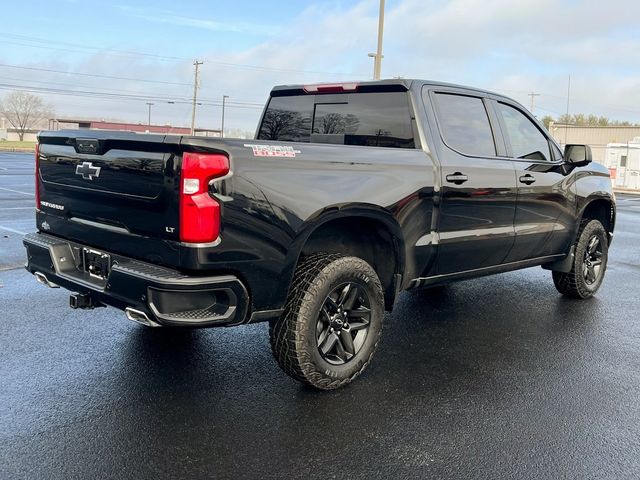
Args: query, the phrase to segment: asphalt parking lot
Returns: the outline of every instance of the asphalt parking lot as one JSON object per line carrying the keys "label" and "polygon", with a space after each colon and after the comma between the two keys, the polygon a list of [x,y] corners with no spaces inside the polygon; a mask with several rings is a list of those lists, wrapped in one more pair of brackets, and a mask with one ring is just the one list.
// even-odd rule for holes
{"label": "asphalt parking lot", "polygon": [[0,479],[174,478],[461,478],[638,479],[640,470],[640,197],[619,195],[617,228],[604,284],[596,298],[581,302],[562,298],[553,287],[549,272],[536,268],[461,283],[443,288],[403,293],[393,314],[387,315],[383,339],[369,370],[347,389],[321,393],[302,387],[283,374],[271,358],[266,325],[196,331],[150,330],[127,321],[122,313],[111,308],[85,312],[68,309],[68,292],[44,288],[25,272],[21,235],[34,230],[32,155],[0,153]]}

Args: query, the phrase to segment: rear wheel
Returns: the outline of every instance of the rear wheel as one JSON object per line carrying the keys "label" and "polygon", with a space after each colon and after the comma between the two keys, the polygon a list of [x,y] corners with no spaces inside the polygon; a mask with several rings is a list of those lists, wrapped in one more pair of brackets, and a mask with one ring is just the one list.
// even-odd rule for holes
{"label": "rear wheel", "polygon": [[603,280],[606,269],[608,257],[608,239],[606,231],[600,221],[587,219],[582,222],[575,244],[573,265],[569,273],[553,271],[553,281],[558,291],[564,295],[573,298],[585,299],[593,296],[599,288]]}
{"label": "rear wheel", "polygon": [[315,254],[302,260],[295,273],[289,297],[282,318],[270,324],[270,337],[273,354],[283,370],[298,381],[325,390],[338,388],[345,385],[362,373],[370,361],[380,338],[384,308],[383,290],[376,273],[370,265],[360,258],[329,254]]}

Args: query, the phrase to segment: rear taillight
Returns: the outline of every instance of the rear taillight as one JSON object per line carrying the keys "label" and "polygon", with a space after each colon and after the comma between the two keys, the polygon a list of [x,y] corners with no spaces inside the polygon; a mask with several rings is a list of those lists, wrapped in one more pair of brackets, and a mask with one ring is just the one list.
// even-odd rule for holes
{"label": "rear taillight", "polygon": [[40,209],[41,206],[40,203],[39,167],[40,162],[39,159],[39,144],[36,144],[35,151],[35,197],[36,209]]}
{"label": "rear taillight", "polygon": [[180,193],[180,241],[194,243],[203,243],[215,241],[219,237],[221,223],[220,204],[209,195],[209,185],[212,180],[226,175],[229,171],[229,160],[225,155],[211,154],[184,153],[182,161]]}

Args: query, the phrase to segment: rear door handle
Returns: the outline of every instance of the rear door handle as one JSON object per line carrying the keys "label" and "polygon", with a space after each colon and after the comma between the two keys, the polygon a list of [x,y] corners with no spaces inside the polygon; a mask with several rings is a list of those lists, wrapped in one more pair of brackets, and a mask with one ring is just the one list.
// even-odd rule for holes
{"label": "rear door handle", "polygon": [[528,174],[519,177],[519,181],[524,184],[528,185],[532,184],[537,180],[532,175]]}
{"label": "rear door handle", "polygon": [[460,172],[455,172],[452,174],[450,174],[445,177],[448,182],[453,183],[457,185],[459,185],[467,181],[468,181],[468,176]]}

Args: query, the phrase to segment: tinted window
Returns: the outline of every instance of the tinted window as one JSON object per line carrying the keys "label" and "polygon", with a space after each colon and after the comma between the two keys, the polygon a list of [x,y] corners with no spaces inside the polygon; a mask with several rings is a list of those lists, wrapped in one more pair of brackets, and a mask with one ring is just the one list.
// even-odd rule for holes
{"label": "tinted window", "polygon": [[435,95],[440,127],[442,136],[447,145],[463,154],[478,156],[496,156],[496,151],[489,119],[483,101],[479,98],[459,95],[439,93]]}
{"label": "tinted window", "polygon": [[376,146],[403,148],[414,148],[413,132],[407,94],[403,92],[382,92],[378,93],[365,93],[345,95],[345,101],[323,103],[323,96],[316,97],[315,113],[313,122],[312,141],[322,143],[335,143],[349,145]]}
{"label": "tinted window", "polygon": [[272,98],[265,114],[258,138],[263,139],[351,145],[392,147],[401,148],[415,148],[412,125],[407,92],[381,92],[379,93],[365,93],[330,95],[277,97]]}
{"label": "tinted window", "polygon": [[502,103],[498,103],[498,109],[506,127],[506,133],[510,142],[514,157],[519,158],[535,160],[548,160],[550,157],[549,143],[547,139],[531,120],[518,110],[508,105]]}
{"label": "tinted window", "polygon": [[312,121],[313,103],[313,96],[286,96],[284,97],[274,97],[270,99],[267,110],[264,115],[258,138],[265,140],[278,140],[302,142],[309,142]]}

